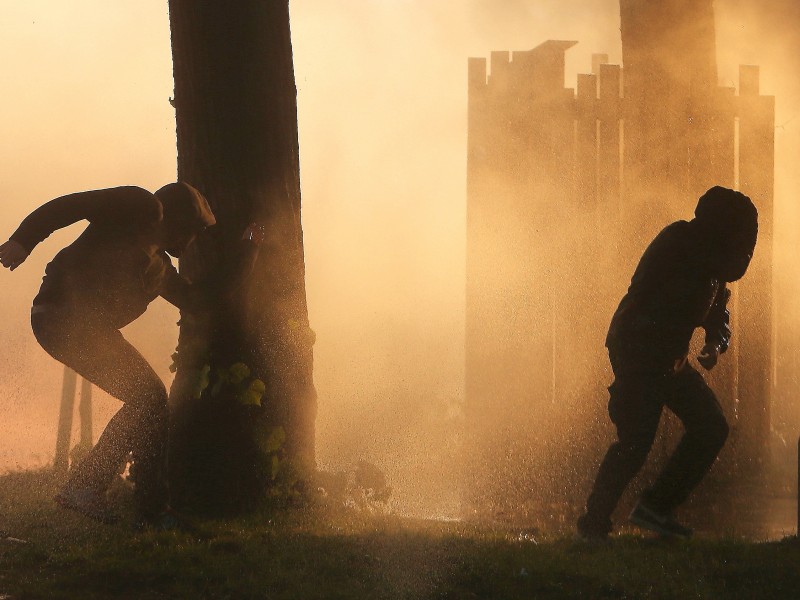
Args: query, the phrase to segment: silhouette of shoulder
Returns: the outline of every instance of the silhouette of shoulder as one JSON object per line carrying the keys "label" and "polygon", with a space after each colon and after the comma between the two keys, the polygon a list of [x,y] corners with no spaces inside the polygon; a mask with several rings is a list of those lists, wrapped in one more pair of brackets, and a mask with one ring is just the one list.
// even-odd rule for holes
{"label": "silhouette of shoulder", "polygon": [[148,191],[136,186],[125,186],[112,188],[74,193],[57,198],[41,206],[27,216],[10,238],[16,241],[29,251],[55,231],[79,221],[86,220],[93,224],[104,225],[127,229],[147,226],[163,219],[163,209],[157,197]]}

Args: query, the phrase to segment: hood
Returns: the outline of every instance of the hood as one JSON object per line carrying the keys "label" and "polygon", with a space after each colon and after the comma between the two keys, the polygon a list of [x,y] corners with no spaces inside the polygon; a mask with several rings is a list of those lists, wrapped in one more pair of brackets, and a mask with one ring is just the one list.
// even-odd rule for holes
{"label": "hood", "polygon": [[735,281],[742,277],[747,270],[755,248],[758,233],[757,210],[750,198],[740,192],[718,186],[714,186],[699,199],[695,212],[695,222],[707,244],[709,262],[715,276],[729,282]]}
{"label": "hood", "polygon": [[217,223],[215,217],[205,197],[195,187],[183,182],[169,183],[158,190],[154,193],[163,206],[164,220],[167,226],[171,229],[197,233]]}

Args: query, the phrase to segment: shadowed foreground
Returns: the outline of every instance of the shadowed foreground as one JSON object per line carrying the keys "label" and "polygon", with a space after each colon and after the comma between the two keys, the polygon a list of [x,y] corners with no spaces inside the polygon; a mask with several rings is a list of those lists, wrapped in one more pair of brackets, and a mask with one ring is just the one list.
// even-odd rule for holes
{"label": "shadowed foreground", "polygon": [[[624,536],[615,539],[610,547],[588,547],[569,539],[541,536],[535,532],[474,526],[461,523],[427,522],[320,508],[261,514],[242,519],[203,523],[203,533],[133,532],[127,525],[101,526],[59,509],[49,500],[58,484],[46,473],[19,473],[0,477],[0,598],[18,600],[30,598],[128,598],[132,599],[191,598],[271,599],[288,598],[499,598],[512,600],[516,598],[793,598],[800,587],[800,546],[794,538],[772,543],[701,539],[686,543],[659,542],[653,539]],[[123,502],[128,492],[119,490]]]}

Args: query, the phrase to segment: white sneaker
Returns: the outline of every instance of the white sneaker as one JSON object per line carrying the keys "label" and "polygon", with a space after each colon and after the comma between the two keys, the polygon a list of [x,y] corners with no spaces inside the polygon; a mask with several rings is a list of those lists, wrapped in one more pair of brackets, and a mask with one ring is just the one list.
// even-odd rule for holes
{"label": "white sneaker", "polygon": [[687,539],[692,537],[693,533],[692,529],[688,528],[677,522],[671,514],[663,514],[656,511],[639,501],[629,516],[629,521],[638,526],[655,532],[666,537],[679,537]]}
{"label": "white sneaker", "polygon": [[63,508],[73,510],[83,515],[105,524],[111,524],[115,523],[119,520],[119,516],[110,508],[105,498],[105,495],[90,488],[73,488],[66,486],[54,497],[54,501]]}

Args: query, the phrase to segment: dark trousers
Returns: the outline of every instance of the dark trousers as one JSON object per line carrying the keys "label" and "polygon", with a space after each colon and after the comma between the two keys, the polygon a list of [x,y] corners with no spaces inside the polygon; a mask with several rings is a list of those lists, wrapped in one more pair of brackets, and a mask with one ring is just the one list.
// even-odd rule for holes
{"label": "dark trousers", "polygon": [[98,319],[92,319],[76,312],[54,308],[32,315],[32,329],[41,346],[53,357],[72,369],[84,378],[124,403],[121,409],[112,417],[95,446],[85,459],[72,471],[68,486],[92,488],[100,492],[106,491],[130,451],[133,455],[135,471],[134,479],[138,509],[145,514],[152,514],[162,509],[167,502],[166,471],[166,441],[168,424],[167,393],[163,382],[137,350],[127,342],[118,330]]}
{"label": "dark trousers", "polygon": [[682,421],[684,432],[682,438],[654,485],[644,493],[643,500],[658,512],[669,513],[682,503],[707,473],[725,442],[729,430],[724,415],[714,394],[697,371],[687,364],[677,373],[659,373],[639,368],[612,355],[611,359],[615,380],[610,388],[609,414],[617,429],[618,440],[610,446],[599,469],[593,489],[588,500],[584,525],[597,531],[606,532],[611,530],[611,516],[626,487],[642,467],[653,444],[664,405]]}

